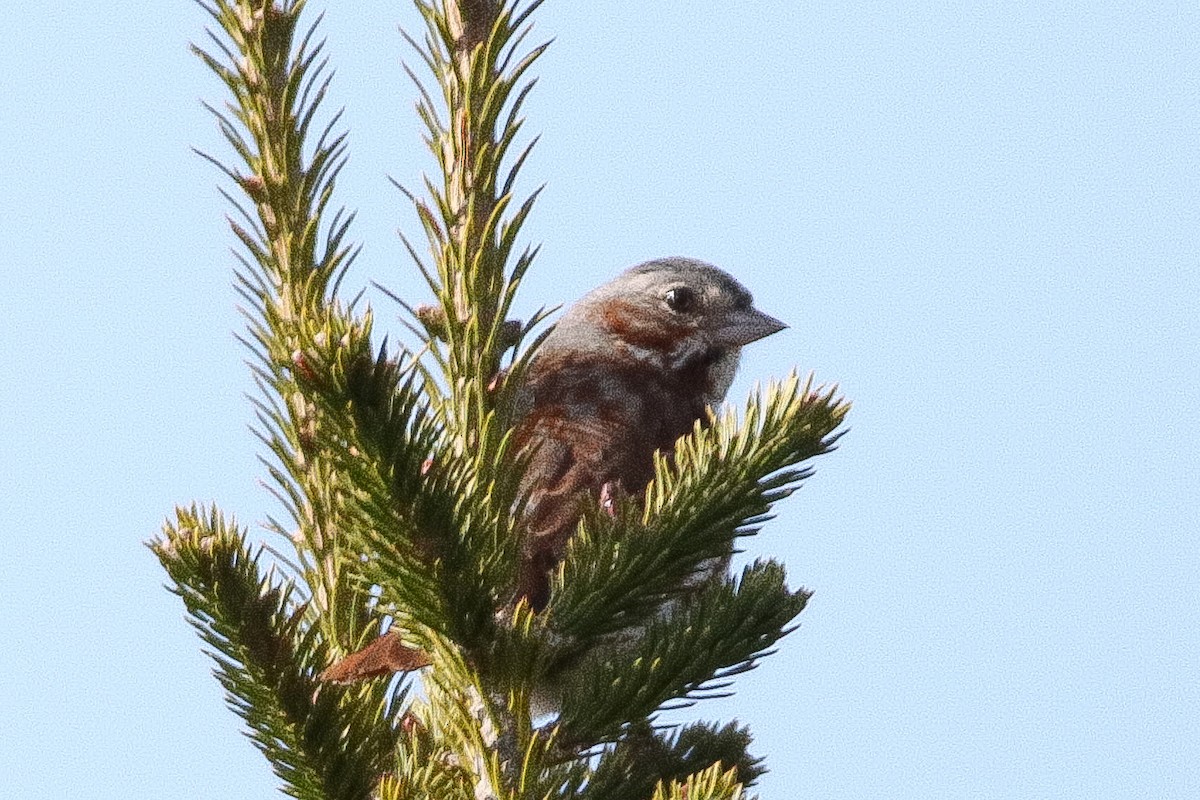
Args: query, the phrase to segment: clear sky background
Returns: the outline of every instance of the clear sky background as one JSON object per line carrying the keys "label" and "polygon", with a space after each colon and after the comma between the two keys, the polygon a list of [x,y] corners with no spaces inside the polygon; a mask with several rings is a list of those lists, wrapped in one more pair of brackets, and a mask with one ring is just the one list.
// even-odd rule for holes
{"label": "clear sky background", "polygon": [[[521,311],[569,301],[631,263],[684,253],[723,265],[754,291],[760,306],[793,327],[751,348],[730,397],[740,404],[753,382],[800,368],[839,385],[854,404],[849,435],[748,550],[785,559],[793,582],[817,590],[801,626],[760,669],[739,679],[737,697],[691,710],[691,716],[749,722],[771,770],[759,787],[764,798],[1200,798],[1200,321],[1200,4],[865,2],[750,3],[550,0],[536,16],[536,37],[557,40],[540,64],[526,131],[544,136],[526,170],[526,189],[547,183],[526,237],[545,246],[521,299]],[[259,798],[276,796],[274,775],[241,733],[155,560],[143,546],[175,504],[212,500],[253,526],[277,509],[261,487],[236,305],[217,173],[188,147],[227,153],[199,100],[223,101],[222,87],[185,48],[202,37],[205,14],[189,2],[9,2],[0,34],[0,366],[0,796],[18,798]],[[426,296],[393,231],[419,229],[387,174],[411,184],[430,163],[421,150],[397,24],[417,25],[406,2],[314,3],[337,71],[330,106],[345,105],[352,155],[337,196],[360,214],[352,235],[366,244],[347,286],[378,280],[413,300]]]}

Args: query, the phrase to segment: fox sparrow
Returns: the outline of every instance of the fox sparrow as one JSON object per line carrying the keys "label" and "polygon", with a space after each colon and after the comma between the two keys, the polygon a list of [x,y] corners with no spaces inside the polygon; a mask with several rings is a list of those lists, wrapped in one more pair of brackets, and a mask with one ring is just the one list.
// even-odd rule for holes
{"label": "fox sparrow", "polygon": [[[516,395],[516,442],[530,458],[521,489],[526,499],[524,533],[514,601],[524,598],[538,611],[549,602],[551,572],[560,561],[586,502],[606,504],[619,492],[640,493],[653,476],[653,452],[671,453],[677,439],[707,418],[707,408],[721,402],[734,377],[742,346],[785,328],[781,322],[753,308],[751,294],[728,274],[709,264],[685,258],[665,258],[633,267],[585,296],[569,309],[542,343]],[[334,665],[321,676],[324,680],[346,681],[417,668],[428,663],[423,653],[404,645],[397,634],[388,633]]]}

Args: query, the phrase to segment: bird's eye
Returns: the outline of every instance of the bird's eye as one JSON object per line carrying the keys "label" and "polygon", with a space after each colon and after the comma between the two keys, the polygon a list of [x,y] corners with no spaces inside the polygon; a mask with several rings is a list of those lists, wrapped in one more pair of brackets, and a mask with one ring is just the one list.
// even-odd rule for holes
{"label": "bird's eye", "polygon": [[667,305],[672,311],[679,313],[687,313],[693,311],[697,304],[697,298],[695,292],[691,289],[687,287],[677,287],[669,290],[666,294],[664,298]]}

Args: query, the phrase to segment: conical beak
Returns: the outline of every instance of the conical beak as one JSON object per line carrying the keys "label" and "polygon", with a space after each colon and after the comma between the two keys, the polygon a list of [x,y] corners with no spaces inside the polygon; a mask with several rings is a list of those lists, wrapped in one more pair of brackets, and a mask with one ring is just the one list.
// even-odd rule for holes
{"label": "conical beak", "polygon": [[726,318],[721,326],[715,331],[714,338],[717,344],[729,347],[740,347],[785,329],[788,325],[752,307],[733,311]]}

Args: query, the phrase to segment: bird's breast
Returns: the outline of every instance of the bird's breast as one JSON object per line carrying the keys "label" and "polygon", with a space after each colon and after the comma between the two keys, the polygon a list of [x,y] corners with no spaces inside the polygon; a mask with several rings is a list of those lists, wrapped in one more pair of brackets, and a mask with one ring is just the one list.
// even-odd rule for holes
{"label": "bird's breast", "polygon": [[550,437],[615,448],[650,466],[654,450],[669,451],[677,439],[691,430],[697,420],[705,419],[709,397],[707,376],[678,373],[653,367],[626,358],[592,356],[588,358],[561,358],[535,364],[527,381],[525,406],[528,410],[518,430],[518,444],[522,438]]}

